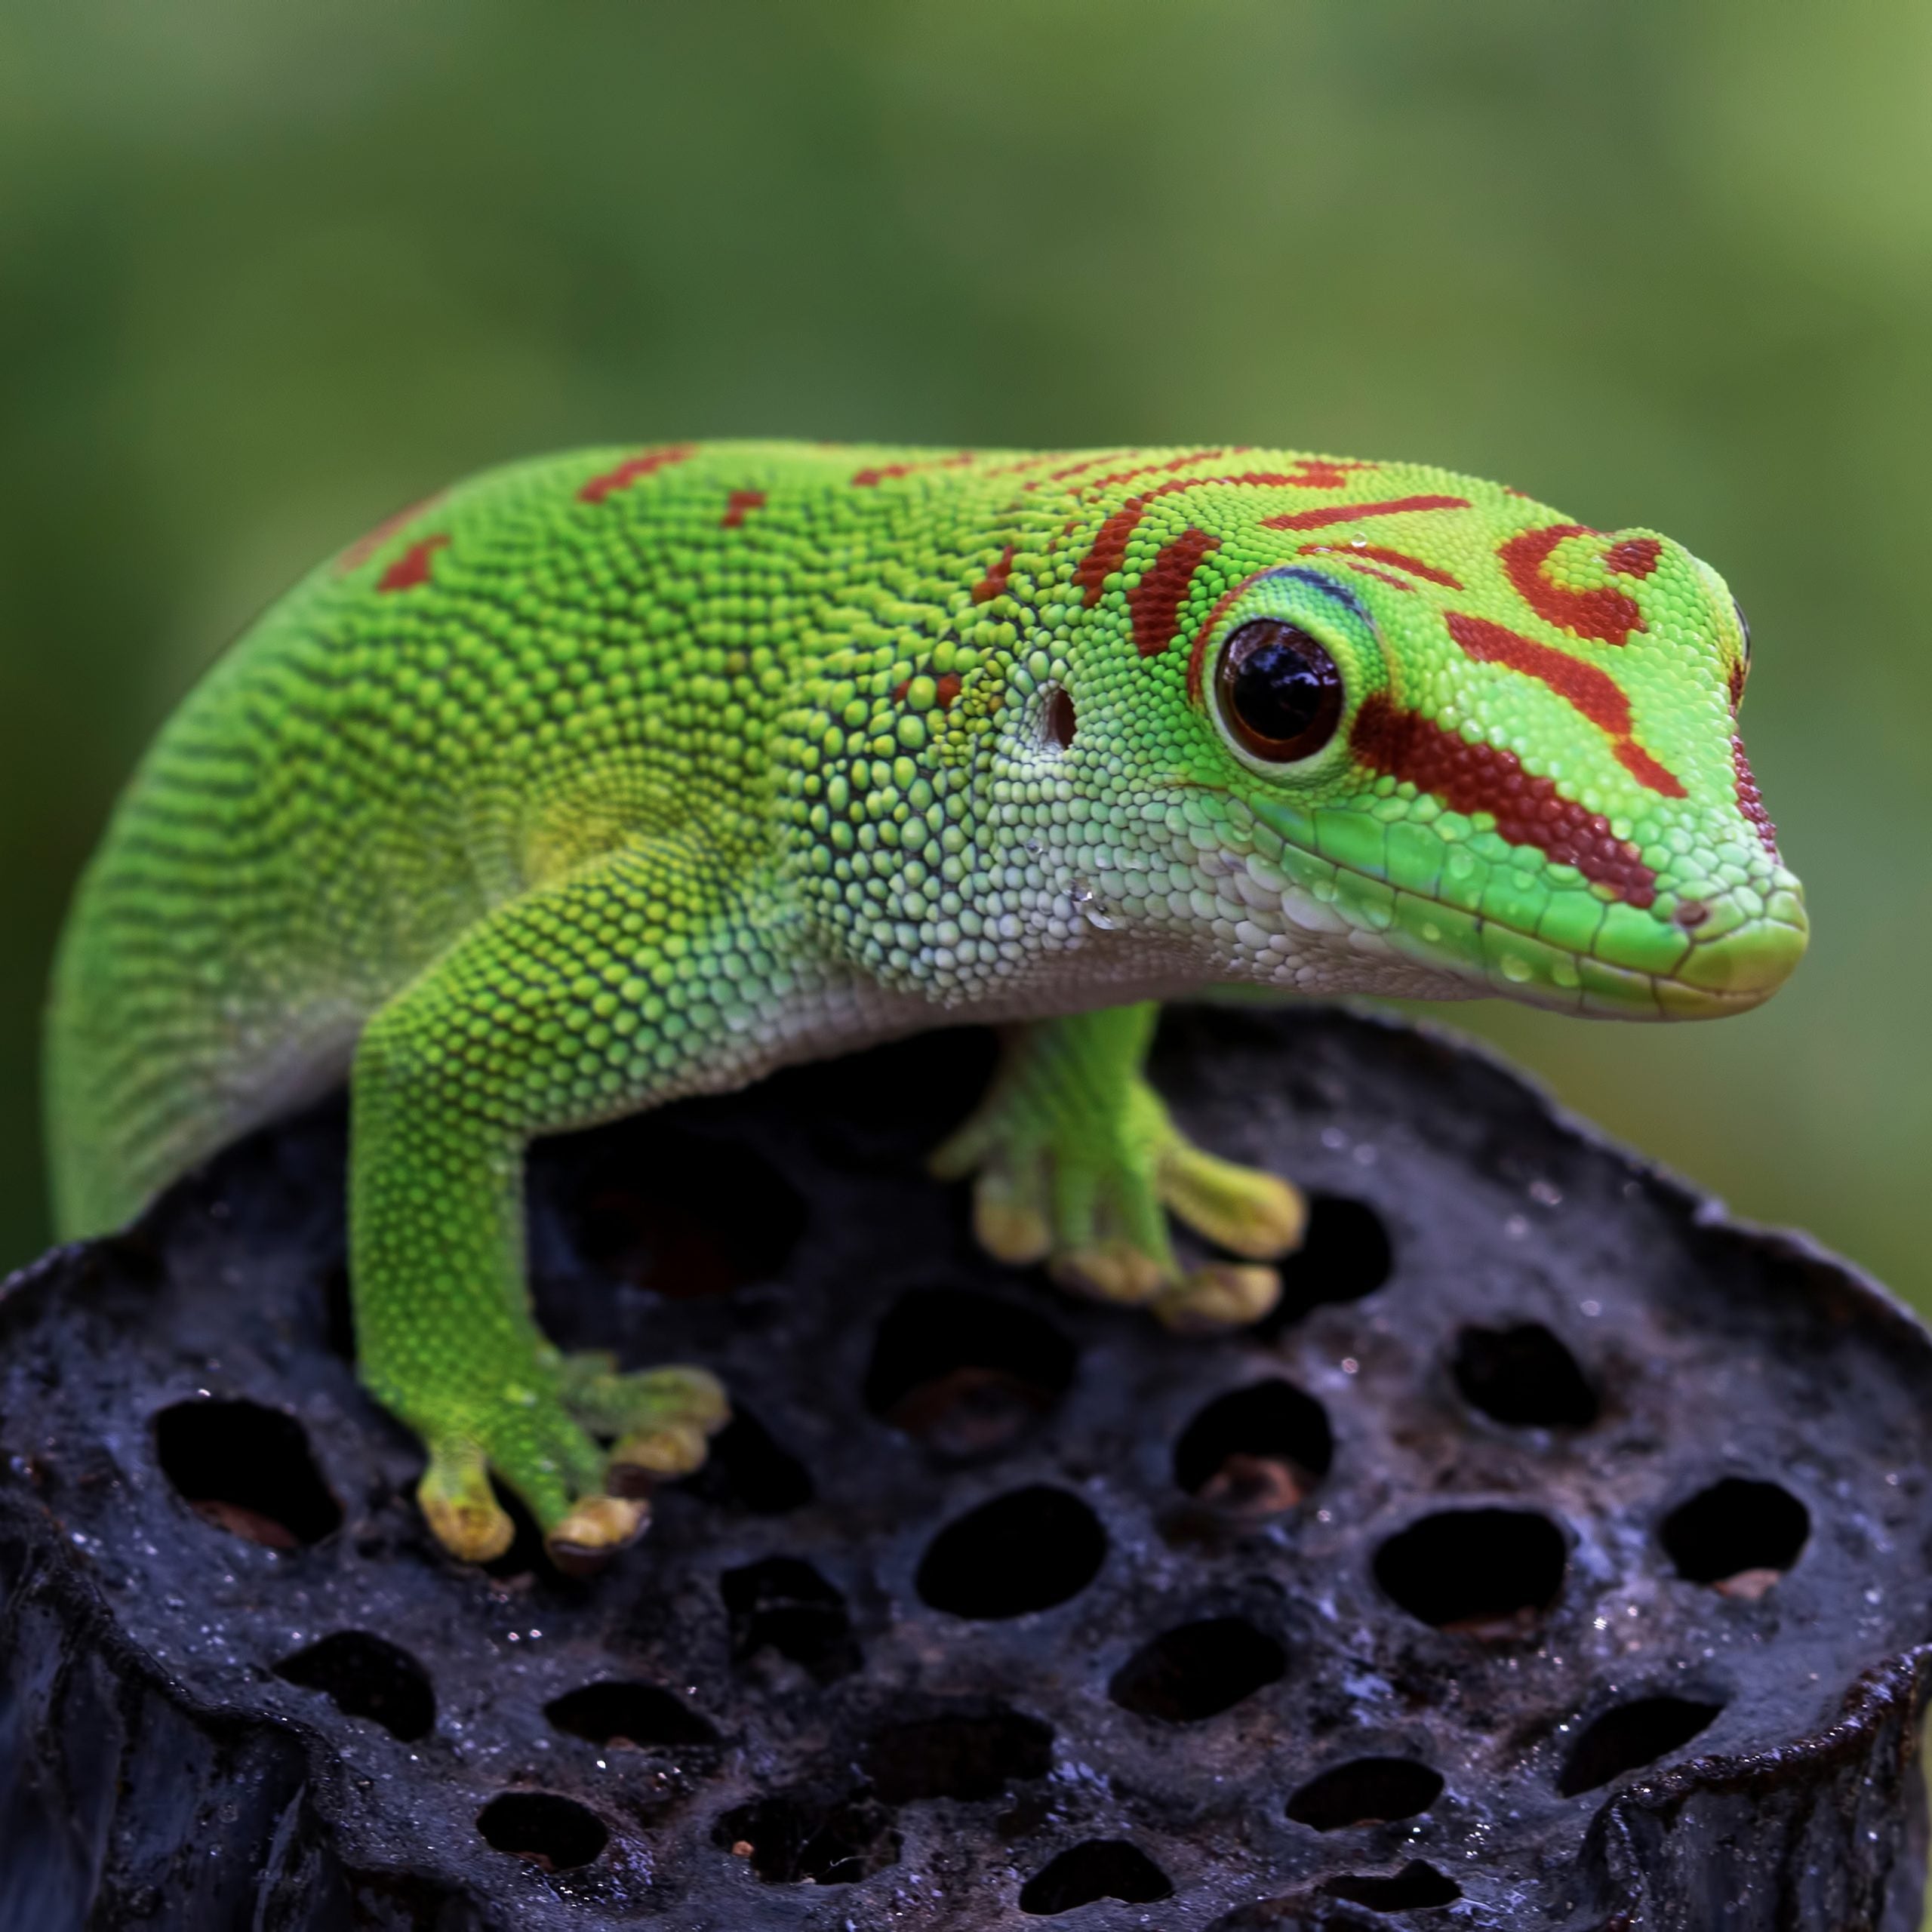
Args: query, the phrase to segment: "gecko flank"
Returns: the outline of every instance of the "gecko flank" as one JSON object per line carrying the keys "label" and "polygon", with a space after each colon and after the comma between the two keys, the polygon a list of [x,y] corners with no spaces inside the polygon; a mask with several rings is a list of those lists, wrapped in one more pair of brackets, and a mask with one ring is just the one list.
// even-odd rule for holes
{"label": "gecko flank", "polygon": [[[423,1504],[450,1549],[481,1559],[509,1538],[492,1473],[525,1498],[564,1562],[594,1563],[642,1527],[651,1482],[694,1468],[727,1410],[709,1376],[560,1355],[535,1327],[525,1290],[521,1168],[527,1141],[926,1026],[990,1020],[1008,1029],[994,1088],[934,1164],[974,1183],[976,1226],[993,1253],[1189,1327],[1250,1320],[1268,1306],[1302,1212],[1291,1186],[1189,1145],[1140,1071],[1158,1001],[1219,981],[1321,995],[1506,995],[1586,1016],[1672,1020],[1744,1011],[1783,981],[1804,946],[1804,910],[1734,731],[1749,645],[1722,579],[1660,535],[1593,531],[1498,486],[1429,469],[1241,448],[1037,454],[724,443],[595,451],[503,469],[414,506],[322,565],[263,618],[170,721],[134,780],[81,887],[57,965],[49,1029],[50,1135],[63,1232],[109,1229],[223,1143],[348,1078],[351,1087],[350,1264],[361,1375],[427,1446]],[[1172,1212],[1233,1257],[1184,1271],[1169,1240]]]}

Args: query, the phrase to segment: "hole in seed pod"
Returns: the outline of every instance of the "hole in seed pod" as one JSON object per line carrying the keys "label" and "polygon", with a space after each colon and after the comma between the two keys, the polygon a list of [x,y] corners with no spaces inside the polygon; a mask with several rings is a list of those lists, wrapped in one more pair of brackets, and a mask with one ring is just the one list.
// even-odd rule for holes
{"label": "hole in seed pod", "polygon": [[161,1468],[176,1490],[205,1520],[245,1539],[285,1552],[318,1542],[340,1526],[343,1512],[316,1469],[302,1424],[285,1412],[245,1400],[195,1399],[174,1404],[155,1417],[157,1453]]}
{"label": "hole in seed pod", "polygon": [[1795,1563],[1809,1537],[1810,1518],[1804,1505],[1782,1487],[1771,1482],[1727,1478],[1694,1496],[1669,1513],[1660,1528],[1660,1539],[1679,1575],[1693,1582],[1711,1585],[1724,1595],[1749,1599],[1760,1596]]}
{"label": "hole in seed pod", "polygon": [[742,1663],[766,1647],[801,1666],[822,1684],[859,1669],[863,1661],[843,1596],[814,1566],[801,1559],[777,1555],[723,1573],[719,1587],[728,1617],[734,1660]]}
{"label": "hole in seed pod", "polygon": [[1017,1441],[1054,1407],[1072,1382],[1077,1354],[1072,1343],[1047,1319],[1015,1303],[982,1292],[943,1289],[914,1291],[900,1297],[880,1324],[863,1391],[867,1408],[948,1460],[964,1461],[997,1454]]}
{"label": "hole in seed pod", "polygon": [[345,1715],[370,1718],[405,1742],[426,1736],[435,1724],[435,1694],[429,1675],[409,1653],[381,1637],[351,1629],[336,1633],[283,1658],[273,1666],[276,1676],[300,1687],[325,1694]]}
{"label": "hole in seed pod", "polygon": [[713,1140],[652,1123],[618,1136],[579,1195],[573,1219],[577,1247],[585,1259],[611,1276],[674,1300],[724,1294],[781,1272],[805,1225],[806,1206],[796,1190],[766,1161],[740,1144],[724,1149]]}
{"label": "hole in seed pod", "polygon": [[682,1485],[686,1491],[715,1506],[764,1516],[784,1514],[811,1502],[816,1491],[812,1479],[804,1465],[778,1443],[757,1417],[742,1407],[735,1407],[732,1420],[710,1441],[706,1460]]}
{"label": "hole in seed pod", "polygon": [[1063,688],[1055,688],[1048,696],[1043,712],[1042,727],[1044,740],[1063,749],[1071,746],[1075,734],[1077,721],[1075,706],[1069,693]]}
{"label": "hole in seed pod", "polygon": [[1106,1534],[1092,1511],[1076,1497],[1058,1488],[1035,1484],[998,1497],[946,1526],[932,1541],[918,1568],[915,1585],[921,1598],[933,1608],[977,1620],[1001,1620],[1053,1607],[1075,1596],[1093,1580],[1107,1553]]}
{"label": "hole in seed pod", "polygon": [[1352,1303],[1383,1286],[1393,1269],[1391,1241],[1380,1215],[1365,1203],[1346,1197],[1324,1195],[1312,1197],[1303,1245],[1279,1264],[1283,1294],[1275,1309],[1260,1326],[1261,1333],[1272,1334],[1323,1304]]}
{"label": "hole in seed pod", "polygon": [[1709,1727],[1723,1708],[1718,1704],[1663,1695],[1632,1700],[1607,1710],[1590,1724],[1573,1747],[1557,1782],[1559,1795],[1567,1798],[1597,1789],[1625,1773],[1646,1766],[1684,1745]]}
{"label": "hole in seed pod", "polygon": [[1014,1780],[1043,1778],[1051,1769],[1052,1726],[1002,1706],[983,1714],[949,1715],[893,1726],[877,1734],[867,1747],[863,1758],[872,1789],[882,1801],[891,1804],[944,1798],[971,1801],[999,1797]]}
{"label": "hole in seed pod", "polygon": [[1259,1519],[1293,1507],[1305,1498],[1333,1461],[1333,1437],[1326,1414],[1320,1404],[1282,1379],[1271,1378],[1227,1392],[1207,1404],[1192,1420],[1176,1444],[1174,1473],[1179,1486],[1229,1516]]}
{"label": "hole in seed pod", "polygon": [[1371,1755],[1339,1764],[1301,1786],[1289,1799],[1285,1814],[1291,1820],[1324,1833],[1364,1823],[1399,1820],[1418,1815],[1432,1805],[1444,1789],[1444,1779],[1430,1767],[1413,1759]]}
{"label": "hole in seed pod", "polygon": [[1529,1323],[1500,1328],[1466,1326],[1459,1333],[1451,1372],[1463,1397],[1474,1409],[1506,1426],[1549,1429],[1583,1429],[1595,1422],[1599,1411],[1597,1398],[1572,1353],[1550,1330],[1540,1324]]}
{"label": "hole in seed pod", "polygon": [[1021,1911],[1034,1915],[1056,1915],[1108,1897],[1132,1903],[1153,1902],[1171,1897],[1174,1888],[1166,1875],[1146,1855],[1130,1843],[1118,1840],[1091,1840],[1063,1850],[1021,1887],[1019,1900]]}
{"label": "hole in seed pod", "polygon": [[1349,1875],[1329,1880],[1321,1889],[1328,1895],[1383,1913],[1395,1913],[1451,1904],[1463,1897],[1458,1884],[1425,1861],[1412,1860],[1394,1875]]}
{"label": "hole in seed pod", "polygon": [[853,1884],[898,1861],[901,1841],[886,1807],[857,1793],[829,1803],[796,1793],[771,1796],[727,1813],[712,1830],[713,1843],[749,1860],[756,1877],[766,1883],[832,1885]]}
{"label": "hole in seed pod", "polygon": [[673,1747],[713,1746],[719,1741],[714,1726],[669,1692],[654,1684],[629,1680],[599,1680],[567,1693],[544,1705],[544,1716],[555,1729],[604,1746]]}
{"label": "hole in seed pod", "polygon": [[1287,1658],[1282,1647],[1242,1617],[1229,1617],[1199,1620],[1174,1628],[1142,1647],[1116,1672],[1109,1684],[1109,1696],[1115,1703],[1139,1715],[1175,1724],[1195,1722],[1218,1715],[1283,1676]]}
{"label": "hole in seed pod", "polygon": [[1424,1517],[1383,1543],[1374,1560],[1377,1583],[1399,1606],[1420,1621],[1443,1629],[1491,1638],[1523,1634],[1554,1601],[1562,1584],[1567,1559],[1562,1534],[1549,1518],[1532,1512],[1494,1509],[1469,1509],[1442,1512]]}
{"label": "hole in seed pod", "polygon": [[589,1864],[601,1855],[610,1838],[605,1824],[586,1807],[558,1794],[534,1791],[504,1792],[487,1804],[475,1820],[479,1832],[494,1848],[522,1858],[546,1871],[564,1870]]}

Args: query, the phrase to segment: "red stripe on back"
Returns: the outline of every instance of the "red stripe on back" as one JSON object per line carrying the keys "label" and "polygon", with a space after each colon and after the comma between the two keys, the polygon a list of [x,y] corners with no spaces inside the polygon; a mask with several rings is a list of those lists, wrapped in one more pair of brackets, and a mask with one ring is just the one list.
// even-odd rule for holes
{"label": "red stripe on back", "polygon": [[445,532],[426,537],[414,545],[384,572],[376,586],[379,592],[394,592],[418,586],[431,580],[431,560],[435,552],[450,543],[451,537]]}
{"label": "red stripe on back", "polygon": [[1349,474],[1373,470],[1380,466],[1372,462],[1355,460],[1334,460],[1318,457],[1303,457],[1297,460],[1296,473],[1285,480],[1293,487],[1314,489],[1332,489],[1343,487]]}
{"label": "red stripe on back", "polygon": [[1161,549],[1128,598],[1134,638],[1138,653],[1144,657],[1158,655],[1173,639],[1195,571],[1204,558],[1220,547],[1220,540],[1190,525]]}
{"label": "red stripe on back", "polygon": [[587,481],[577,492],[580,501],[593,504],[600,503],[612,494],[665,467],[685,461],[695,453],[697,445],[687,444],[666,447],[647,451],[621,462],[610,470]]}
{"label": "red stripe on back", "polygon": [[1393,500],[1325,506],[1302,512],[1280,515],[1263,519],[1262,528],[1289,531],[1312,530],[1366,518],[1412,512],[1471,507],[1469,500],[1444,495],[1417,495]]}
{"label": "red stripe on back", "polygon": [[389,515],[345,549],[337,558],[334,568],[337,575],[348,574],[367,561],[387,540],[438,501],[445,492],[438,491]]}
{"label": "red stripe on back", "polygon": [[1558,544],[1571,537],[1601,535],[1586,526],[1563,524],[1523,531],[1499,546],[1497,555],[1513,586],[1532,611],[1546,621],[1579,637],[1621,647],[1631,633],[1645,629],[1641,609],[1633,599],[1610,586],[1578,589],[1554,583],[1543,574],[1543,567]]}
{"label": "red stripe on back", "polygon": [[1404,571],[1414,577],[1444,587],[1459,590],[1464,589],[1461,581],[1449,573],[1404,552],[1383,546],[1364,543],[1341,545],[1317,543],[1299,546],[1297,555],[1331,554],[1350,560],[1367,559]]}
{"label": "red stripe on back", "polygon": [[764,506],[768,500],[766,492],[753,489],[733,490],[729,494],[726,511],[721,521],[721,528],[734,528],[742,525],[749,511]]}
{"label": "red stripe on back", "polygon": [[1617,897],[1641,909],[1656,898],[1655,877],[1632,843],[1616,838],[1607,819],[1561,795],[1552,780],[1529,774],[1513,752],[1464,739],[1415,712],[1402,709],[1379,691],[1363,701],[1351,731],[1351,749],[1370,768],[1436,796],[1458,813],[1491,814],[1499,835],[1512,844],[1534,846],[1555,862],[1571,865],[1591,881],[1607,886]]}
{"label": "red stripe on back", "polygon": [[1655,570],[1663,547],[1657,539],[1641,537],[1624,540],[1612,545],[1604,555],[1605,567],[1613,573],[1632,576],[1641,580],[1647,577]]}

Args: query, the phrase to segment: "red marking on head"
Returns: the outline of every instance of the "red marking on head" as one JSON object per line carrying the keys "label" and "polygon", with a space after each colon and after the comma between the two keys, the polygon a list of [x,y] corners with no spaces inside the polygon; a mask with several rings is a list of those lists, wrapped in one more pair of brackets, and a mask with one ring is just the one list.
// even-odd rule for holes
{"label": "red marking on head", "polygon": [[1460,591],[1464,587],[1459,580],[1449,573],[1404,552],[1379,546],[1364,543],[1344,545],[1318,543],[1300,545],[1297,555],[1332,554],[1351,561],[1367,559],[1407,572],[1410,575],[1441,586]]}
{"label": "red marking on head", "polygon": [[1746,685],[1746,669],[1743,660],[1740,657],[1734,661],[1730,668],[1727,677],[1728,694],[1730,709],[1734,715],[1740,709]]}
{"label": "red marking on head", "polygon": [[911,678],[903,680],[893,688],[892,697],[894,703],[903,702],[909,690]]}
{"label": "red marking on head", "polygon": [[376,586],[379,592],[397,592],[415,587],[431,580],[431,559],[435,552],[449,543],[451,539],[447,533],[438,533],[417,542],[384,572]]}
{"label": "red marking on head", "polygon": [[1204,558],[1220,547],[1220,540],[1190,525],[1161,550],[1128,598],[1134,638],[1138,653],[1145,658],[1160,654],[1173,639],[1195,571]]}
{"label": "red marking on head", "polygon": [[874,487],[887,480],[897,480],[922,470],[969,465],[976,460],[977,452],[964,450],[945,458],[924,459],[861,469],[851,478],[853,487]]}
{"label": "red marking on head", "polygon": [[1127,452],[1109,451],[1049,472],[1044,477],[1029,481],[1023,487],[1027,491],[1036,490],[1048,484],[1063,480],[1098,466],[1102,463],[1118,460]]}
{"label": "red marking on head", "polygon": [[1451,612],[1445,618],[1452,638],[1469,657],[1479,662],[1498,663],[1537,679],[1614,740],[1613,751],[1620,763],[1643,783],[1663,796],[1685,797],[1684,786],[1663,764],[1632,740],[1631,710],[1627,695],[1604,670],[1482,618]]}
{"label": "red marking on head", "polygon": [[936,680],[936,700],[942,711],[948,710],[959,696],[963,681],[958,674],[948,672]]}
{"label": "red marking on head", "polygon": [[1295,473],[1284,479],[1292,487],[1313,489],[1330,489],[1343,487],[1349,474],[1372,470],[1380,466],[1373,462],[1352,460],[1334,460],[1318,457],[1297,458]]}
{"label": "red marking on head", "polygon": [[1579,637],[1621,647],[1632,632],[1645,629],[1641,609],[1633,599],[1610,586],[1578,589],[1553,583],[1543,574],[1543,567],[1558,544],[1572,537],[1601,535],[1585,525],[1556,525],[1521,532],[1500,546],[1497,554],[1513,586],[1533,611],[1546,621]]}
{"label": "red marking on head", "polygon": [[972,601],[976,604],[988,602],[1003,594],[1007,589],[1015,555],[1015,546],[1008,544],[971,592]]}
{"label": "red marking on head", "polygon": [[1767,814],[1747,758],[1741,737],[1734,737],[1731,744],[1736,797],[1741,814],[1752,824],[1766,851],[1774,858],[1777,857],[1777,829]]}
{"label": "red marking on head", "polygon": [[439,500],[445,493],[440,490],[390,515],[345,549],[338,556],[334,566],[336,575],[346,575],[368,561],[388,540]]}
{"label": "red marking on head", "polygon": [[1357,574],[1375,578],[1405,593],[1413,593],[1417,587],[1414,583],[1371,565],[1361,562],[1351,562],[1349,567]]}
{"label": "red marking on head", "polygon": [[764,491],[752,489],[733,490],[729,494],[726,511],[721,521],[721,528],[734,528],[742,525],[749,512],[764,506],[768,499]]}
{"label": "red marking on head", "polygon": [[1273,516],[1263,519],[1262,528],[1287,531],[1311,530],[1367,518],[1405,512],[1471,507],[1468,499],[1444,495],[1417,495],[1393,500],[1324,506],[1306,511]]}
{"label": "red marking on head", "polygon": [[[1084,604],[1090,607],[1100,601],[1106,577],[1120,568],[1130,540],[1148,505],[1161,497],[1196,488],[1214,486],[1276,487],[1287,485],[1291,479],[1279,472],[1243,472],[1237,474],[1171,480],[1131,499],[1109,514],[1100,527],[1089,550],[1075,571],[1075,581],[1082,586]],[[1443,502],[1461,503],[1462,500],[1415,499],[1414,505],[1431,505]],[[1277,527],[1281,520],[1270,518],[1264,527]],[[1328,512],[1306,513],[1323,518]]]}
{"label": "red marking on head", "polygon": [[614,492],[663,468],[685,461],[696,452],[696,445],[685,444],[665,447],[647,451],[621,462],[610,470],[587,481],[577,491],[578,500],[586,503],[598,503]]}
{"label": "red marking on head", "polygon": [[1654,538],[1641,537],[1623,540],[1612,545],[1605,552],[1604,561],[1607,569],[1614,574],[1628,575],[1641,580],[1647,577],[1656,568],[1663,549],[1660,540]]}
{"label": "red marking on head", "polygon": [[1075,494],[1083,498],[1143,475],[1168,475],[1195,463],[1215,460],[1230,452],[1220,447],[1186,453],[1160,463],[1145,463],[1112,473],[1081,485]]}
{"label": "red marking on head", "polygon": [[1351,749],[1370,768],[1431,793],[1460,813],[1491,814],[1499,834],[1509,843],[1538,848],[1554,862],[1572,866],[1592,882],[1607,886],[1616,897],[1641,909],[1656,898],[1655,877],[1631,842],[1616,838],[1607,819],[1561,795],[1552,780],[1527,773],[1515,754],[1486,744],[1471,743],[1415,712],[1404,710],[1379,691],[1363,701],[1351,731]]}

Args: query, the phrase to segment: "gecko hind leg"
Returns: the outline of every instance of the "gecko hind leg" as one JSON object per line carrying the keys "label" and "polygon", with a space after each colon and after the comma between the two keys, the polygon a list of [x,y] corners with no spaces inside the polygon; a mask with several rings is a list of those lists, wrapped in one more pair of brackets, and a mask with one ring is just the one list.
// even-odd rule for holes
{"label": "gecko hind leg", "polygon": [[[1306,1218],[1301,1196],[1280,1177],[1219,1158],[1188,1142],[1140,1070],[1158,1011],[1149,1003],[1031,1023],[1008,1032],[1000,1069],[980,1109],[932,1156],[932,1171],[941,1178],[975,1177],[974,1220],[978,1239],[997,1258],[1017,1264],[1044,1261],[1063,1287],[1104,1300],[1147,1306],[1176,1329],[1211,1329],[1243,1324],[1265,1314],[1279,1295],[1279,1275],[1264,1263],[1298,1245]],[[1183,1272],[1174,1252],[1165,1217],[1169,1212],[1243,1261],[1214,1261]]]}

